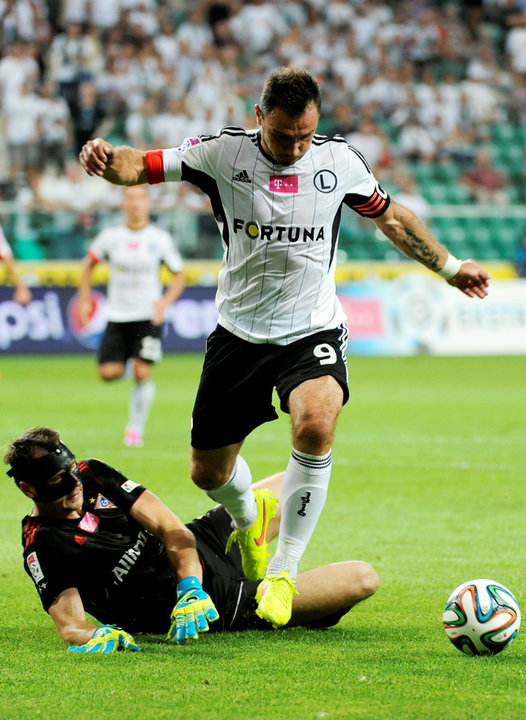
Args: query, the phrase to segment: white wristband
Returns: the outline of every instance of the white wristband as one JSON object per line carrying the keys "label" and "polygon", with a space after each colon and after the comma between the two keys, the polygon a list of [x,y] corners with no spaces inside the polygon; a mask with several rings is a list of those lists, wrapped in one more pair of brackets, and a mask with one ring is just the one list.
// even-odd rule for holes
{"label": "white wristband", "polygon": [[439,271],[438,269],[438,274],[445,279],[448,280],[455,276],[459,271],[461,266],[464,261],[455,257],[449,253],[443,267]]}

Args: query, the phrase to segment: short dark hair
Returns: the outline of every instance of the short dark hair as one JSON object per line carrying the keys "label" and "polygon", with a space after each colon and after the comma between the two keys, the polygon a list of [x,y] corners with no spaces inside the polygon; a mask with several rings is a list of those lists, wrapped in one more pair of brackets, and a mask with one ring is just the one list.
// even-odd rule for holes
{"label": "short dark hair", "polygon": [[3,459],[5,464],[13,465],[18,461],[24,458],[31,458],[34,446],[39,446],[43,443],[52,443],[56,445],[60,442],[60,436],[58,432],[50,428],[44,427],[35,427],[28,430],[9,445]]}
{"label": "short dark hair", "polygon": [[292,117],[297,117],[303,114],[310,103],[314,103],[319,111],[321,107],[321,96],[318,83],[311,74],[302,68],[287,66],[273,71],[266,80],[260,100],[260,107],[263,115],[269,114],[277,107]]}

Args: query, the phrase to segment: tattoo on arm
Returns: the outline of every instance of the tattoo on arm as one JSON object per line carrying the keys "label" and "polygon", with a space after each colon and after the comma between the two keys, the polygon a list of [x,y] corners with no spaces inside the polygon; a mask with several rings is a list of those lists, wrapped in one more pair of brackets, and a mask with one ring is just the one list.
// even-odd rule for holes
{"label": "tattoo on arm", "polygon": [[430,269],[437,271],[439,263],[439,257],[431,248],[408,227],[404,226],[404,229],[407,237],[406,242],[408,248],[416,259],[420,261]]}

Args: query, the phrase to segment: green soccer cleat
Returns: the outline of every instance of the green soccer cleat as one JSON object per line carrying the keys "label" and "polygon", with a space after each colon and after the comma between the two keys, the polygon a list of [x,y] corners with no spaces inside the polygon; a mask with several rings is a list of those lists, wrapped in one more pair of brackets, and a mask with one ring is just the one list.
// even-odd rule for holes
{"label": "green soccer cleat", "polygon": [[257,588],[256,599],[258,606],[256,613],[259,617],[270,623],[276,628],[287,624],[291,617],[293,596],[299,594],[294,579],[290,577],[290,571],[284,570],[275,575],[267,575]]}
{"label": "green soccer cleat", "polygon": [[275,515],[275,509],[278,503],[277,499],[271,491],[267,489],[254,490],[257,507],[257,519],[247,530],[234,530],[227,541],[226,552],[229,552],[233,542],[237,542],[240,549],[243,571],[247,579],[254,581],[264,578],[268,560],[268,543],[266,539],[266,534],[269,522]]}

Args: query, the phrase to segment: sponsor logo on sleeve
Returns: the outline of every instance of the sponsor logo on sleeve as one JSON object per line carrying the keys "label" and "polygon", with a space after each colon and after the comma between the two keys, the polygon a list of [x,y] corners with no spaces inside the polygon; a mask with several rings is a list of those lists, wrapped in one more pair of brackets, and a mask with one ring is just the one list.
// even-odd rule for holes
{"label": "sponsor logo on sleeve", "polygon": [[201,144],[201,139],[197,137],[189,137],[184,139],[184,140],[178,149],[178,150],[183,151],[184,151],[196,145]]}
{"label": "sponsor logo on sleeve", "polygon": [[129,493],[133,491],[135,488],[139,487],[139,483],[129,480],[128,480],[122,484],[121,487],[124,490]]}
{"label": "sponsor logo on sleeve", "polygon": [[36,552],[31,552],[27,557],[27,563],[32,577],[35,583],[39,583],[44,577],[44,575],[37,556]]}

